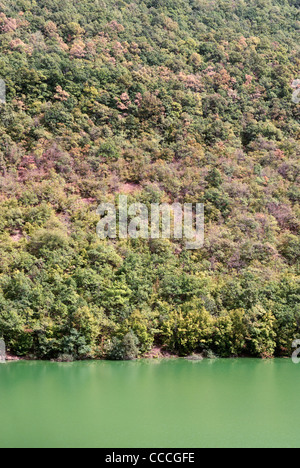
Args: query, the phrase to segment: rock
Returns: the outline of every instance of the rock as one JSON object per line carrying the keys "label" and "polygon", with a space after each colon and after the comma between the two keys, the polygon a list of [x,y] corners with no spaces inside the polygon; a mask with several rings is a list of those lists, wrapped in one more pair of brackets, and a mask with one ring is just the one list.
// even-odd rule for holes
{"label": "rock", "polygon": [[193,354],[184,358],[187,360],[196,361],[201,361],[203,360],[203,356],[200,354]]}
{"label": "rock", "polygon": [[21,359],[19,358],[18,357],[7,354],[6,357],[6,361],[11,361],[9,362],[14,361],[18,361]]}

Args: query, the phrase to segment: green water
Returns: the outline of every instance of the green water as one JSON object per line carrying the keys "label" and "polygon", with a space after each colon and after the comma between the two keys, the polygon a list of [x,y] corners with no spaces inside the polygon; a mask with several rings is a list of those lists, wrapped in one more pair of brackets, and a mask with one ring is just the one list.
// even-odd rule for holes
{"label": "green water", "polygon": [[192,361],[178,360],[124,362],[82,362],[67,364],[44,362],[21,362],[0,364],[0,447],[96,447],[117,448],[148,447],[152,448],[239,447],[300,447],[300,365],[295,365],[289,360],[264,361],[252,359]]}

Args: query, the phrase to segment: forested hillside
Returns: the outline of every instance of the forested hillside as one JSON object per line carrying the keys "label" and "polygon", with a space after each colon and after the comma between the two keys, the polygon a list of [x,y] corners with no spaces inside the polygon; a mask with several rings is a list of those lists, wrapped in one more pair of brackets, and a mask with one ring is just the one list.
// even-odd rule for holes
{"label": "forested hillside", "polygon": [[[180,355],[203,351],[221,356],[244,355],[261,356],[290,355],[293,338],[300,338],[299,241],[300,214],[299,125],[299,105],[292,101],[293,81],[300,78],[299,28],[299,0],[94,0],[0,0],[0,77],[6,82],[7,100],[0,107],[0,331],[11,354],[49,359],[86,358],[126,359],[143,355],[156,346]],[[119,194],[127,194],[132,202],[204,202],[206,219],[204,248],[193,251],[186,250],[182,242],[165,240],[101,240],[96,236],[97,206],[104,201],[117,202]]]}

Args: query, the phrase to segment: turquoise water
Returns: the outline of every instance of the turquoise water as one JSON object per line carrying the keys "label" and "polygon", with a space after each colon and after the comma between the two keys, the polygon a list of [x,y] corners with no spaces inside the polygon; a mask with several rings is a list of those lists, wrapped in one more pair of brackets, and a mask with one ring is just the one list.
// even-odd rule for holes
{"label": "turquoise water", "polygon": [[267,361],[253,359],[211,360],[193,362],[181,360],[121,362],[79,362],[68,364],[44,362],[21,362],[0,364],[0,447],[79,447],[132,448],[259,447],[300,447],[300,365],[293,364],[291,360],[278,359]]}

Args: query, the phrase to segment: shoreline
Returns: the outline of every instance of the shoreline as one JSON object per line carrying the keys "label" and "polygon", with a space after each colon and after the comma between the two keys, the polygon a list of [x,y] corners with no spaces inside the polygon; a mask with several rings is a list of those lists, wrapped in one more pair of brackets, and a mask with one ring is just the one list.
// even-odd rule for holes
{"label": "shoreline", "polygon": [[130,362],[147,360],[149,361],[170,360],[183,360],[195,362],[209,361],[213,361],[223,359],[229,360],[234,359],[255,359],[263,361],[268,361],[276,359],[282,359],[286,360],[291,358],[288,356],[275,356],[266,358],[262,357],[248,356],[237,356],[221,357],[217,356],[211,357],[204,356],[200,354],[195,354],[187,356],[183,356],[173,355],[169,353],[154,354],[153,356],[151,352],[141,357],[135,359],[127,360],[114,360],[102,358],[97,358],[75,359],[71,360],[51,359],[43,359],[28,357],[20,357],[12,355],[8,355],[2,363],[27,362],[41,362],[64,363],[89,362],[103,361],[110,362]]}

